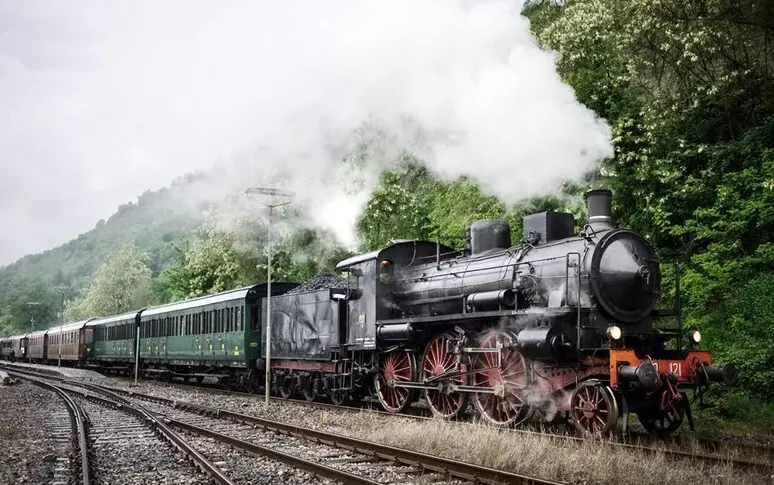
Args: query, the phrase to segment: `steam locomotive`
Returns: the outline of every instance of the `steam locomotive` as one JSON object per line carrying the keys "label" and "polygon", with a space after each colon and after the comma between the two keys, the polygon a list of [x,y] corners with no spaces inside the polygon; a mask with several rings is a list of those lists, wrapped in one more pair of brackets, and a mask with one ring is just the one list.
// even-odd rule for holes
{"label": "steam locomotive", "polygon": [[[688,348],[667,349],[669,341],[682,342],[681,329],[654,331],[654,320],[675,314],[655,309],[660,289],[659,262],[651,245],[635,232],[615,228],[611,214],[611,191],[595,190],[586,194],[588,221],[580,235],[574,235],[574,217],[569,213],[546,212],[525,216],[521,243],[512,247],[509,225],[503,220],[480,220],[471,225],[467,251],[459,252],[435,242],[398,241],[388,247],[342,261],[336,268],[347,273],[347,287],[329,290],[337,306],[317,319],[295,295],[274,297],[272,345],[277,360],[272,362],[273,382],[285,396],[300,388],[313,397],[321,384],[331,396],[353,395],[373,385],[372,391],[386,411],[401,412],[421,395],[434,414],[447,419],[459,415],[471,400],[482,419],[497,426],[518,425],[537,409],[548,415],[564,413],[584,435],[601,435],[614,429],[622,417],[625,427],[630,413],[635,411],[644,427],[664,435],[677,430],[690,410],[686,387],[701,392],[713,381],[735,382],[733,367],[711,367],[711,353],[697,349],[702,335],[690,331]],[[316,351],[334,357],[327,362],[309,363]],[[322,332],[334,340],[329,353],[319,343]],[[331,316],[330,322],[321,333],[319,323]]]}
{"label": "steam locomotive", "polygon": [[325,397],[337,402],[374,396],[386,411],[399,413],[421,397],[436,416],[452,419],[468,408],[470,400],[483,420],[497,426],[516,426],[538,410],[549,417],[561,412],[585,435],[601,435],[612,431],[634,411],[645,428],[665,435],[678,429],[686,416],[692,426],[687,390],[693,389],[699,398],[712,381],[735,382],[734,368],[712,366],[710,353],[698,349],[702,336],[695,330],[684,336],[681,327],[654,329],[654,321],[676,314],[656,308],[660,287],[659,263],[652,247],[639,234],[613,226],[610,190],[595,190],[586,194],[588,220],[580,234],[574,234],[574,217],[568,213],[546,212],[525,216],[520,244],[512,245],[510,227],[502,220],[481,220],[471,225],[467,250],[458,251],[436,242],[400,240],[380,250],[346,259],[336,266],[345,278],[312,282],[263,284],[118,315],[91,319],[0,340],[0,352],[5,358],[52,362],[168,378],[216,378],[222,383],[256,392],[266,383],[284,398],[299,393],[309,400]]}

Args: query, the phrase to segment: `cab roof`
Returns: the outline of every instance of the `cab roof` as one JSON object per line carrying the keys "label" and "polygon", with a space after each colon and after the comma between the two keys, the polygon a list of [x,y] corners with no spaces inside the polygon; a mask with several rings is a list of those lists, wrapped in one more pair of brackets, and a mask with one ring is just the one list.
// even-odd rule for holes
{"label": "cab roof", "polygon": [[404,266],[429,262],[436,257],[438,252],[440,252],[440,259],[444,260],[458,255],[459,253],[451,247],[434,242],[418,240],[395,240],[392,244],[381,249],[350,257],[340,262],[336,266],[336,270],[342,270],[367,261],[383,258],[393,260],[394,263]]}

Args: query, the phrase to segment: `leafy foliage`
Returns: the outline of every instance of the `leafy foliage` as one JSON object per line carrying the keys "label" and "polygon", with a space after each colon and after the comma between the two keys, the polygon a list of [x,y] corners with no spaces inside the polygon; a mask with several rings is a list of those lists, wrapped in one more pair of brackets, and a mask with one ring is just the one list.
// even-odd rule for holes
{"label": "leafy foliage", "polygon": [[[61,246],[41,253],[24,257],[12,264],[0,268],[0,335],[23,332],[29,330],[30,311],[40,314],[35,318],[41,328],[57,323],[62,304],[62,296],[56,292],[56,287],[66,287],[65,299],[70,300],[84,294],[92,283],[97,269],[108,260],[109,255],[125,244],[133,245],[148,256],[147,263],[153,275],[157,275],[165,268],[176,263],[179,256],[176,247],[182,246],[199,224],[190,209],[179,201],[186,200],[198,175],[192,175],[180,179],[171,186],[154,192],[146,191],[137,200],[123,205],[106,221],[99,221],[94,228]],[[37,301],[43,304],[32,310],[26,309],[26,301]]]}
{"label": "leafy foliage", "polygon": [[28,331],[32,328],[36,330],[48,327],[50,322],[59,322],[58,315],[61,311],[61,298],[50,285],[41,282],[28,279],[15,279],[8,287],[2,298],[7,302],[0,312],[0,334],[8,335]]}
{"label": "leafy foliage", "polygon": [[[154,291],[161,302],[165,302],[228,290],[237,287],[256,284],[267,281],[268,251],[265,240],[256,240],[253,234],[229,232],[221,230],[202,228],[195,233],[191,246],[186,251],[181,251],[179,264],[166,268],[154,282]],[[349,254],[329,243],[324,234],[311,230],[297,229],[274,235],[272,259],[272,281],[303,281],[318,273],[333,271],[336,263]]]}
{"label": "leafy foliage", "polygon": [[774,270],[772,239],[774,226],[772,156],[774,145],[774,7],[770,2],[701,0],[689,2],[674,0],[574,0],[562,6],[546,2],[531,5],[529,12],[538,40],[557,52],[559,72],[575,89],[580,100],[608,119],[613,129],[616,157],[601,167],[601,176],[616,189],[616,210],[620,223],[644,234],[659,249],[664,262],[681,261],[686,269],[683,284],[686,322],[703,330],[718,360],[738,362],[750,393],[771,399],[774,376],[769,370],[774,351],[763,336],[774,332],[774,321],[766,312]]}
{"label": "leafy foliage", "polygon": [[111,253],[104,264],[96,271],[94,281],[83,298],[75,301],[66,311],[65,316],[70,321],[83,319],[91,317],[113,315],[135,309],[144,307],[153,302],[153,296],[151,282],[151,271],[148,265],[149,258],[147,254],[138,251],[136,247],[130,245],[126,245]]}

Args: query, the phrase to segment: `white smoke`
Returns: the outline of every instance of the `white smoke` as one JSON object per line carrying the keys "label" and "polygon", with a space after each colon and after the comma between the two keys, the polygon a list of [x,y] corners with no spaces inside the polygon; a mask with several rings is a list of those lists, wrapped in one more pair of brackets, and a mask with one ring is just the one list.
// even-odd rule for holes
{"label": "white smoke", "polygon": [[[57,132],[68,146],[58,154],[77,160],[81,167],[95,167],[85,185],[111,186],[138,192],[150,185],[157,187],[186,172],[206,169],[221,159],[220,169],[198,193],[204,199],[237,192],[252,184],[275,183],[297,192],[296,204],[307,209],[312,221],[336,231],[344,242],[353,243],[353,224],[380,170],[392,163],[399,150],[410,149],[437,175],[451,179],[465,174],[474,178],[488,191],[509,202],[554,190],[562,180],[578,178],[599,160],[613,155],[608,126],[575,100],[574,93],[556,74],[553,54],[540,48],[529,32],[528,20],[520,16],[521,2],[505,0],[429,0],[147,1],[64,7],[58,14],[82,39],[78,71],[65,73],[61,84],[71,98],[49,116],[61,117]],[[364,126],[374,126],[385,133],[380,157],[372,155],[353,183],[340,160],[358,140],[353,134]]]}

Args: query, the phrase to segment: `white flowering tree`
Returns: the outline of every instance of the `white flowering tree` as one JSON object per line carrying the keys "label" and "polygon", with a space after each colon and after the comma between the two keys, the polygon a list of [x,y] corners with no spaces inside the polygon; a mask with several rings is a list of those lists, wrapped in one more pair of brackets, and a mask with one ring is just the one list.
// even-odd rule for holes
{"label": "white flowering tree", "polygon": [[720,358],[739,362],[750,389],[759,395],[774,399],[774,344],[760,332],[774,332],[774,310],[765,303],[774,284],[774,67],[774,4],[750,0],[570,0],[562,4],[547,2],[532,3],[526,10],[540,43],[557,52],[557,66],[564,79],[574,87],[580,100],[609,120],[614,136],[616,158],[601,168],[601,174],[616,190],[616,208],[620,222],[643,233],[658,246],[665,261],[679,260],[684,263],[687,321],[704,329]]}

